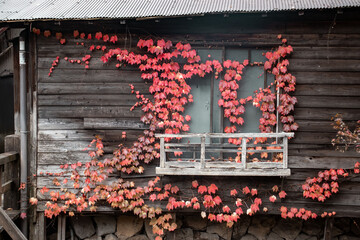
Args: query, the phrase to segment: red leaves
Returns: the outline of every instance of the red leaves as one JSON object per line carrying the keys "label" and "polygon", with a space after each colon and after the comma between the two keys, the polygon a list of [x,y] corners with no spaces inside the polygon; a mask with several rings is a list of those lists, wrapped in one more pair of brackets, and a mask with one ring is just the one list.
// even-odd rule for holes
{"label": "red leaves", "polygon": [[98,41],[99,40],[102,39],[102,33],[100,32],[96,32],[95,37]]}
{"label": "red leaves", "polygon": [[197,188],[199,185],[197,181],[195,180],[193,181],[192,182],[192,186],[193,188]]}
{"label": "red leaves", "polygon": [[78,30],[74,30],[73,34],[74,38],[77,38],[79,35],[79,31]]}
{"label": "red leaves", "polygon": [[51,36],[51,32],[49,30],[45,30],[44,32],[44,36],[47,37]]}
{"label": "red leaves", "polygon": [[208,188],[208,193],[211,194],[215,194],[218,189],[218,188],[215,184],[211,184]]}
{"label": "red leaves", "polygon": [[118,40],[117,36],[116,35],[112,35],[114,36],[111,36],[110,41],[111,42],[115,44]]}
{"label": "red leaves", "polygon": [[287,194],[286,193],[285,191],[281,191],[280,193],[279,191],[279,197],[281,198],[285,198]]}
{"label": "red leaves", "polygon": [[275,202],[277,198],[275,197],[277,196],[273,195],[269,197],[269,201],[271,202]]}
{"label": "red leaves", "polygon": [[198,187],[198,193],[202,194],[208,191],[206,186],[201,185],[201,186]]}

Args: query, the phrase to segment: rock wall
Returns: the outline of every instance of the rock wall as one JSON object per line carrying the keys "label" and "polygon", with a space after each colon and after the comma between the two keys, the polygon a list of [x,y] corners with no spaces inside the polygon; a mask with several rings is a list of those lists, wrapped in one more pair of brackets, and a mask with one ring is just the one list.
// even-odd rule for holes
{"label": "rock wall", "polygon": [[[296,219],[290,220],[283,219],[278,216],[266,215],[257,215],[253,217],[243,216],[232,228],[228,228],[225,224],[210,222],[196,215],[176,215],[176,221],[178,225],[178,229],[173,232],[167,232],[165,240],[219,240],[223,239],[228,240],[236,239],[243,240],[312,240],[323,239],[325,222],[325,219],[301,221]],[[149,220],[143,220],[134,216],[96,215],[98,216],[76,216],[67,219],[67,239],[83,240],[154,240],[156,236],[152,232],[152,228],[149,224]],[[360,239],[360,218],[336,218],[332,230],[332,240],[351,240]],[[48,236],[48,240],[56,239],[56,233],[51,234],[53,235]]]}

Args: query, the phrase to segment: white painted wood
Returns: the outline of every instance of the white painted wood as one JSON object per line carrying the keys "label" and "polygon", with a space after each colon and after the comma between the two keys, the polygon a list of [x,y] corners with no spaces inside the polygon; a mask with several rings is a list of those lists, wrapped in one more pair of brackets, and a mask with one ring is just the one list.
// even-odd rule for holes
{"label": "white painted wood", "polygon": [[155,134],[155,137],[160,137],[158,138],[165,137],[174,137],[172,138],[180,137],[185,138],[198,137],[219,138],[240,138],[244,137],[249,138],[266,138],[287,137],[293,137],[295,133],[289,132],[283,132],[279,133],[195,133],[175,134]]}
{"label": "white painted wood", "polygon": [[202,169],[192,168],[162,168],[156,167],[156,174],[161,175],[179,175],[208,176],[290,176],[291,174],[290,169],[240,169],[242,170],[231,168],[216,169],[206,168]]}
{"label": "white painted wood", "polygon": [[163,168],[165,167],[166,155],[164,147],[164,138],[160,138],[160,167]]}
{"label": "white painted wood", "polygon": [[246,154],[247,156],[246,152],[247,148],[246,150],[247,146],[246,148],[246,138],[242,138],[242,150],[241,157],[241,161],[243,165],[243,168],[246,169]]}
{"label": "white painted wood", "polygon": [[204,169],[205,167],[205,136],[202,136],[201,139],[201,152],[200,157],[201,165],[201,169]]}
{"label": "white painted wood", "polygon": [[288,166],[288,139],[289,138],[285,137],[283,139],[283,168],[287,168]]}

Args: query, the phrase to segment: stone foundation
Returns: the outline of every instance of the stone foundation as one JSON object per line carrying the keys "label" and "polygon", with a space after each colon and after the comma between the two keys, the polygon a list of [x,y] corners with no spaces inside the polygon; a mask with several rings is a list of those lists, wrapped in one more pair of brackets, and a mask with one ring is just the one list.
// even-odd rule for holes
{"label": "stone foundation", "polygon": [[[228,240],[234,239],[245,240],[312,240],[323,239],[325,222],[325,219],[303,221],[295,219],[293,220],[287,220],[283,219],[278,216],[266,215],[257,215],[253,217],[242,216],[239,222],[235,224],[232,228],[228,228],[225,224],[210,222],[197,215],[176,215],[176,221],[178,225],[178,229],[173,232],[167,232],[165,240],[188,240],[192,239],[203,240],[219,240],[223,239]],[[98,216],[82,216],[67,218],[67,239],[83,240],[154,240],[156,236],[152,232],[152,228],[149,224],[149,220],[143,220],[133,216],[96,215]],[[336,218],[332,230],[332,240],[351,240],[360,239],[360,219],[348,218]],[[48,240],[56,240],[56,233],[48,235]]]}

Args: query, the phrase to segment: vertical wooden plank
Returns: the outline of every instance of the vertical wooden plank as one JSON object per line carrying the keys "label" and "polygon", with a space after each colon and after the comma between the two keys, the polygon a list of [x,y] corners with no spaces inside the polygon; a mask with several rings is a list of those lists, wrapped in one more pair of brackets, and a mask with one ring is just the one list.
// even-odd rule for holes
{"label": "vertical wooden plank", "polygon": [[247,167],[246,162],[246,139],[244,136],[242,139],[242,146],[241,161],[244,169],[248,168]]}
{"label": "vertical wooden plank", "polygon": [[58,216],[58,221],[57,236],[57,240],[65,240],[66,220],[66,216],[62,214]]}
{"label": "vertical wooden plank", "polygon": [[204,169],[205,167],[205,136],[202,136],[201,139],[201,150],[200,159],[201,165],[201,169]]}
{"label": "vertical wooden plank", "polygon": [[165,144],[164,137],[161,137],[160,140],[160,168],[164,168],[165,166],[166,157],[165,153],[165,149],[164,142]]}
{"label": "vertical wooden plank", "polygon": [[62,240],[65,240],[66,238],[66,215],[61,215],[63,216],[62,219]]}
{"label": "vertical wooden plank", "polygon": [[334,218],[332,217],[330,218],[326,218],[325,225],[324,235],[323,240],[331,240],[332,238],[331,236],[332,230],[334,223]]}
{"label": "vertical wooden plank", "polygon": [[284,169],[288,168],[288,139],[285,135],[285,137],[283,137],[283,167]]}
{"label": "vertical wooden plank", "polygon": [[58,217],[57,222],[58,223],[57,226],[58,224],[57,229],[57,240],[62,240],[62,217],[61,213]]}
{"label": "vertical wooden plank", "polygon": [[37,215],[37,219],[35,227],[34,236],[32,238],[35,240],[46,240],[46,223],[45,219],[44,212],[38,212]]}

